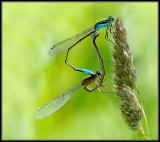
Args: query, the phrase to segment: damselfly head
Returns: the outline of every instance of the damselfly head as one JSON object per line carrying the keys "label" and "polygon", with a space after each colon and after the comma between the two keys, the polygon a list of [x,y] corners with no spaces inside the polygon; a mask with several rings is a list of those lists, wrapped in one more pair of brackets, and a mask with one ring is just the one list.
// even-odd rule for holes
{"label": "damselfly head", "polygon": [[115,18],[111,16],[109,16],[109,20],[110,22],[114,22],[115,20]]}
{"label": "damselfly head", "polygon": [[100,71],[96,71],[96,75],[98,76],[102,76],[101,75]]}

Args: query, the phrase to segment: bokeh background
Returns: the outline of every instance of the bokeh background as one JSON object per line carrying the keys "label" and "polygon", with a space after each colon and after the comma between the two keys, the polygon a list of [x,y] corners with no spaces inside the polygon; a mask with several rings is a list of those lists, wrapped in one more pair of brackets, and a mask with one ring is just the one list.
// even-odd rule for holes
{"label": "bokeh background", "polygon": [[[122,20],[127,30],[128,38],[128,42],[133,55],[133,62],[138,74],[138,87],[140,91],[143,105],[148,120],[150,135],[150,139],[158,139],[158,3],[154,2],[62,2],[2,2],[2,139],[20,139],[24,140],[29,139],[43,139],[47,140],[58,139],[125,139],[144,139],[140,132],[131,131],[120,115],[119,107],[120,103],[115,94],[103,94],[96,90],[91,93],[87,92],[83,89],[78,90],[68,103],[52,115],[44,119],[39,120],[35,118],[36,111],[39,107],[65,92],[84,79],[87,75],[83,73],[75,71],[65,64],[65,54],[57,57],[52,57],[47,54],[50,47],[54,44],[78,33],[94,25],[97,21],[105,19],[109,16],[119,16]],[[69,58],[69,62],[76,67],[89,69],[93,71],[100,70],[100,66],[92,46],[90,36],[72,50]],[[112,48],[112,44],[105,40],[105,29],[102,29],[96,41],[100,52],[103,58],[106,71],[106,76],[110,76],[114,74],[113,69]],[[112,88],[109,86],[104,89],[108,90]],[[108,80],[110,83],[112,80]]]}

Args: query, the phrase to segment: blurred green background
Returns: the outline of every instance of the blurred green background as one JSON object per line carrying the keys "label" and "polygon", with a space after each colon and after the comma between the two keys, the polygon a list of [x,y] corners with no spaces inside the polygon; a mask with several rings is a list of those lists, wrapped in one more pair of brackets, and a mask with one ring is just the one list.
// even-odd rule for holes
{"label": "blurred green background", "polygon": [[[138,132],[131,131],[120,115],[119,106],[120,102],[115,94],[103,94],[96,90],[90,93],[82,89],[78,90],[68,103],[52,115],[44,119],[40,120],[35,118],[35,113],[38,108],[68,90],[88,76],[80,72],[76,72],[64,63],[65,59],[65,54],[55,58],[47,54],[49,48],[54,44],[78,33],[94,25],[97,21],[105,19],[109,16],[119,16],[122,20],[127,30],[128,38],[128,42],[133,55],[133,62],[138,74],[138,87],[140,91],[143,105],[148,121],[151,139],[158,139],[158,47],[158,3],[154,2],[113,2],[65,2],[61,3],[55,2],[3,2],[2,5],[2,139],[48,139],[46,140],[56,139],[143,139],[143,136]],[[69,57],[69,62],[76,67],[89,69],[95,72],[100,69],[99,63],[92,46],[90,36],[73,49]],[[103,59],[106,70],[106,76],[113,74],[112,44],[105,40],[105,29],[102,29],[96,41]]]}

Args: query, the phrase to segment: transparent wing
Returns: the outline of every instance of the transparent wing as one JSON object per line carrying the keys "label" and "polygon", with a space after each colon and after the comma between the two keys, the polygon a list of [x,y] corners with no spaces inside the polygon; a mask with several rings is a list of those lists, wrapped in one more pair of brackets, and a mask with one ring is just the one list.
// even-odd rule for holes
{"label": "transparent wing", "polygon": [[80,83],[78,84],[66,92],[60,96],[51,101],[44,105],[39,108],[36,113],[36,117],[37,119],[41,119],[46,117],[50,115],[56,111],[60,108],[72,97],[75,92],[76,91],[82,87],[82,83]]}
{"label": "transparent wing", "polygon": [[56,43],[58,44],[53,45],[53,47],[49,49],[49,55],[53,56],[57,56],[66,52],[67,52],[68,48],[69,48],[75,45],[82,40],[90,35],[95,31],[95,26],[93,26],[84,31],[74,36],[72,36],[72,37],[62,41],[63,42]]}

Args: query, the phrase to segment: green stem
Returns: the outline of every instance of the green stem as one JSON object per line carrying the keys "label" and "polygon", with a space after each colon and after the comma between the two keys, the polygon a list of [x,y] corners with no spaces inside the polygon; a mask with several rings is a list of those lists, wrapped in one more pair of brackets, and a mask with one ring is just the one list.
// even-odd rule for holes
{"label": "green stem", "polygon": [[141,132],[144,136],[146,140],[147,138],[149,141],[149,131],[147,119],[143,108],[139,103],[136,97],[137,96],[134,96],[137,103],[140,108],[141,106],[143,115],[145,121],[146,129],[147,133],[145,135],[143,127],[141,125]]}
{"label": "green stem", "polygon": [[147,138],[144,131],[143,127],[141,125],[141,129],[140,129],[142,134],[145,138],[146,140]]}
{"label": "green stem", "polygon": [[147,119],[144,111],[143,106],[142,109],[143,115],[145,122],[146,128],[147,134],[146,132],[147,138],[148,140],[149,138],[149,131]]}

